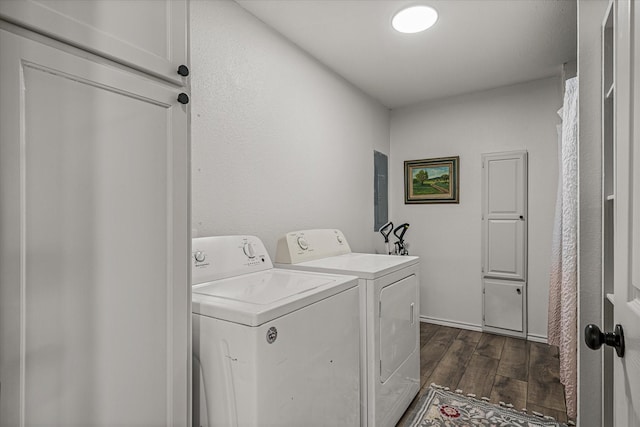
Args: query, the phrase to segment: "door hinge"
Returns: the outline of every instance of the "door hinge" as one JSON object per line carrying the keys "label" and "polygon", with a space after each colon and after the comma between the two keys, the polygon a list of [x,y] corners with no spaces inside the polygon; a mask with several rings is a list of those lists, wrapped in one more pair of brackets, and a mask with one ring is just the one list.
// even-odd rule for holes
{"label": "door hinge", "polygon": [[382,303],[383,302],[379,301],[379,317],[381,317],[382,307]]}

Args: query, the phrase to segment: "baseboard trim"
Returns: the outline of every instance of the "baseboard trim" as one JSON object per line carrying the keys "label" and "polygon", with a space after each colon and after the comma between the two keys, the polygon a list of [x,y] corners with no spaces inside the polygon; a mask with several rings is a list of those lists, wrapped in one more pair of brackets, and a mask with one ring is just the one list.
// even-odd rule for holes
{"label": "baseboard trim", "polygon": [[527,336],[527,340],[541,343],[548,344],[548,338],[549,337],[540,335],[532,334],[528,334]]}
{"label": "baseboard trim", "polygon": [[[438,325],[452,327],[474,331],[483,332],[482,326],[474,324],[444,319],[436,318],[428,316],[420,315],[420,322],[430,323]],[[540,335],[534,334],[528,334],[525,338],[529,341],[547,344],[548,340],[547,336]]]}
{"label": "baseboard trim", "polygon": [[422,322],[435,324],[443,326],[456,327],[454,328],[465,329],[480,332],[482,332],[482,328],[481,325],[477,325],[469,323],[436,318],[431,317],[427,316],[421,315],[419,320]]}

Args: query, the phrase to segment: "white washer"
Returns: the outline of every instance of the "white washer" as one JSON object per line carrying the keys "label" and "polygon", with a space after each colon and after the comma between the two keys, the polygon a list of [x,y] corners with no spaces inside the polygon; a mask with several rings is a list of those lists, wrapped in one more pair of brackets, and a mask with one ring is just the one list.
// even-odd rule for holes
{"label": "white washer", "polygon": [[194,426],[262,426],[267,425],[290,426],[312,425],[323,426],[352,426],[360,424],[359,336],[360,326],[358,310],[359,296],[356,277],[274,269],[263,243],[254,236],[225,236],[192,239],[193,351],[194,355],[193,378]]}
{"label": "white washer", "polygon": [[402,256],[352,253],[345,237],[341,231],[332,229],[293,231],[278,240],[275,267],[318,272],[355,275],[359,277],[361,313],[361,327],[364,332],[361,336],[361,420],[363,426],[395,426],[420,389],[419,304],[419,281],[418,274],[419,258],[414,256]]}

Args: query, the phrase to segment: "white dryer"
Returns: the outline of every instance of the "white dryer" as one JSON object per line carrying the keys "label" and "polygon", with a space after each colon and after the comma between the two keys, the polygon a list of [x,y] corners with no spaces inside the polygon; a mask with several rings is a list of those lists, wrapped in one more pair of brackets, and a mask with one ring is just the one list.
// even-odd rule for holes
{"label": "white dryer", "polygon": [[194,426],[302,426],[352,426],[360,424],[359,340],[358,286],[356,277],[274,269],[263,243],[254,236],[223,236],[192,239],[193,378]]}
{"label": "white dryer", "polygon": [[322,229],[291,232],[278,240],[275,267],[317,272],[354,275],[359,277],[361,316],[361,327],[364,332],[361,336],[361,420],[363,426],[395,426],[420,389],[419,306],[419,279],[418,274],[419,258],[414,256],[404,256],[352,253],[346,238],[341,231],[332,229]]}

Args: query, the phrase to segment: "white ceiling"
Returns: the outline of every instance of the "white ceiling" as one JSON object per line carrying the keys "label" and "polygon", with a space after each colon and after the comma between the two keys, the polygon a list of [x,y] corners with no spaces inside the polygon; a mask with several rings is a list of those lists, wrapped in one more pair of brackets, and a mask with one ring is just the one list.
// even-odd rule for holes
{"label": "white ceiling", "polygon": [[[235,0],[244,8],[365,92],[389,108],[396,108],[434,99],[524,82],[560,74],[562,63],[576,59],[576,0],[277,0]],[[400,34],[390,27],[392,15],[405,5],[428,4],[438,11],[439,19],[431,29],[417,34]]]}

